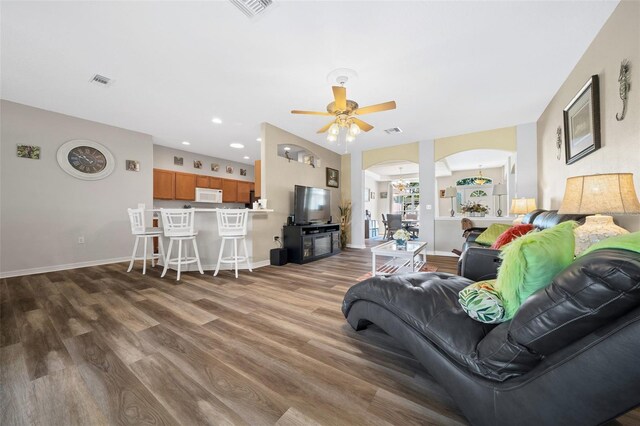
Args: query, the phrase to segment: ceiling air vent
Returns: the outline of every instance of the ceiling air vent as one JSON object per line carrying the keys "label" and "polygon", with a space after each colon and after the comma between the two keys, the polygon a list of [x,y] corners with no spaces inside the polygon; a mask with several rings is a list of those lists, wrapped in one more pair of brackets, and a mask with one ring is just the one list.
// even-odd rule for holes
{"label": "ceiling air vent", "polygon": [[403,133],[402,132],[402,130],[398,127],[393,127],[395,128],[391,128],[384,130],[387,134]]}
{"label": "ceiling air vent", "polygon": [[233,4],[244,13],[247,17],[252,18],[256,16],[265,11],[266,8],[273,4],[273,0],[230,0],[232,4]]}
{"label": "ceiling air vent", "polygon": [[109,78],[98,74],[95,74],[90,81],[91,82],[96,84],[100,86],[106,87],[112,84],[112,79]]}

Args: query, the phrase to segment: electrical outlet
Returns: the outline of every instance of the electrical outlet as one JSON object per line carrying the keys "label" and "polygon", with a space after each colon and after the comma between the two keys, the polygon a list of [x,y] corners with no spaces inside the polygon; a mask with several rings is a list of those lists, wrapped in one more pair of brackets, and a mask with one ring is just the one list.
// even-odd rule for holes
{"label": "electrical outlet", "polygon": [[78,237],[78,244],[84,244],[85,242],[85,240],[83,236],[79,236],[81,237]]}
{"label": "electrical outlet", "polygon": [[273,241],[280,241],[280,236],[273,236]]}

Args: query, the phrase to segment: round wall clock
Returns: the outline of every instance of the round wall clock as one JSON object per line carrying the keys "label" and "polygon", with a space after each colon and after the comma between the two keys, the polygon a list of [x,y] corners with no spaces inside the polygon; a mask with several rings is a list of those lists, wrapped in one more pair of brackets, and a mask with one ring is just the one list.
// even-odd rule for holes
{"label": "round wall clock", "polygon": [[106,147],[99,143],[87,140],[73,140],[65,143],[57,150],[57,160],[61,168],[70,175],[83,180],[97,180],[102,179],[110,175],[115,168],[115,161],[114,157]]}

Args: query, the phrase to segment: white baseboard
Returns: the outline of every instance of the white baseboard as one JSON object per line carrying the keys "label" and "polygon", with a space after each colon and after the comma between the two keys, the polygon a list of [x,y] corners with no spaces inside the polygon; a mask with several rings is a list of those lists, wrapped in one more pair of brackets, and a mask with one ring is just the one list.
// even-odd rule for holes
{"label": "white baseboard", "polygon": [[57,265],[19,270],[0,272],[0,278],[5,278],[37,274],[51,272],[95,266],[124,262],[130,260],[130,257],[124,257],[120,258],[116,258],[92,261],[80,262],[68,264]]}
{"label": "white baseboard", "polygon": [[359,249],[366,249],[366,245],[356,245],[348,243],[347,246],[348,248]]}
{"label": "white baseboard", "polygon": [[[0,278],[6,278],[38,274],[66,270],[82,268],[130,261],[130,257],[125,257],[121,258],[117,258],[93,261],[82,262],[26,269],[10,271],[0,272]],[[263,260],[251,264],[252,268],[255,269],[271,264],[269,260]],[[194,264],[190,264],[183,267],[183,271],[196,271],[198,267]],[[203,264],[202,266],[204,270],[215,270],[216,264]],[[233,265],[223,264],[220,269],[223,270],[229,270],[234,269]],[[245,265],[239,264],[239,270],[249,270]],[[147,266],[150,267],[150,262]],[[176,269],[172,267],[171,269]]]}

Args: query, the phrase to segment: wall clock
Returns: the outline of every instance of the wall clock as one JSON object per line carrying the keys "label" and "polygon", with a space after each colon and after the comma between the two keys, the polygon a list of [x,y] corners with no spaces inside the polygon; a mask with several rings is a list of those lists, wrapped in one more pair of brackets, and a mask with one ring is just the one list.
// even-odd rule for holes
{"label": "wall clock", "polygon": [[61,168],[67,173],[77,178],[85,180],[97,180],[102,179],[110,175],[115,168],[115,161],[114,157],[106,147],[99,143],[87,140],[73,140],[65,143],[57,150],[57,160]]}

